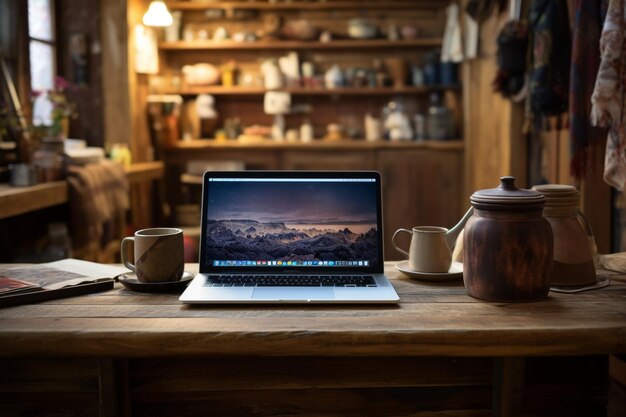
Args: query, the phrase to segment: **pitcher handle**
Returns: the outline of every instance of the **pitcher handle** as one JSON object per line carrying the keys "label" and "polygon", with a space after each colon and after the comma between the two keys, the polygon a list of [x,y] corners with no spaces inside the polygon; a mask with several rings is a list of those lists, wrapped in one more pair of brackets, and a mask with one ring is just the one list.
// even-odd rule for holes
{"label": "pitcher handle", "polygon": [[409,257],[409,253],[404,250],[400,248],[396,245],[395,240],[396,236],[401,232],[404,232],[409,234],[412,235],[412,231],[407,229],[399,228],[394,234],[392,238],[392,244],[395,249],[404,255],[407,260]]}
{"label": "pitcher handle", "polygon": [[593,237],[593,231],[589,222],[587,218],[581,210],[577,210],[577,218],[579,222],[585,231],[585,232],[589,237]]}
{"label": "pitcher handle", "polygon": [[583,228],[583,229],[587,235],[588,242],[593,259],[596,266],[600,265],[599,264],[599,255],[597,249],[597,247],[591,226],[587,218],[581,210],[577,210],[577,219],[579,223]]}

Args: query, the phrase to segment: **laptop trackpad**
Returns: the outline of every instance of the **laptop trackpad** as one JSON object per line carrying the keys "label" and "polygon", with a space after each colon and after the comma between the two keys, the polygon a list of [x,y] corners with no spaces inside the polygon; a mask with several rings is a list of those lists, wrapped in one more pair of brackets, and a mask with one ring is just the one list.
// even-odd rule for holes
{"label": "laptop trackpad", "polygon": [[309,287],[303,288],[287,288],[265,287],[255,287],[252,297],[253,299],[268,300],[331,300],[335,299],[334,290],[333,288],[313,288]]}

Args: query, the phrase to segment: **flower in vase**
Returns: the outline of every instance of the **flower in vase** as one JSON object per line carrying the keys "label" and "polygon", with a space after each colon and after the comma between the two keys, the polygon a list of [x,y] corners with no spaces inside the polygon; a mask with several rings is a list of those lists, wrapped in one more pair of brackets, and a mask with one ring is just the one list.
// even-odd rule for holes
{"label": "flower in vase", "polygon": [[33,124],[36,126],[48,126],[50,135],[57,137],[63,136],[69,119],[77,117],[76,105],[67,96],[67,91],[75,90],[75,86],[60,75],[55,78],[54,88],[49,90],[33,91],[31,95],[34,97],[33,114]]}

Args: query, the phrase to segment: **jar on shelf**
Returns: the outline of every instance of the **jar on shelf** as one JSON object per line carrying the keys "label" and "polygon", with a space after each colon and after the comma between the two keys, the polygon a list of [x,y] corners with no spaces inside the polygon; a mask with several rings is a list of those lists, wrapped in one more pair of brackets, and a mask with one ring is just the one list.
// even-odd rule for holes
{"label": "jar on shelf", "polygon": [[221,81],[223,86],[231,87],[237,84],[238,74],[239,72],[237,64],[235,60],[231,59],[226,64],[222,66],[221,71]]}
{"label": "jar on shelf", "polygon": [[413,130],[409,118],[405,112],[404,107],[400,102],[392,101],[383,109],[385,136],[393,141],[400,140],[413,140]]}
{"label": "jar on shelf", "polygon": [[439,140],[449,140],[454,138],[455,134],[455,126],[454,117],[451,110],[444,105],[441,94],[436,92],[431,94],[426,123],[427,137],[428,139]]}

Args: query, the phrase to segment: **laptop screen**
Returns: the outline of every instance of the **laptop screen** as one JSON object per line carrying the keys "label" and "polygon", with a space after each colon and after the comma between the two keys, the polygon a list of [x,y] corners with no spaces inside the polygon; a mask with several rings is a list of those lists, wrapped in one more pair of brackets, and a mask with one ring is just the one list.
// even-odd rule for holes
{"label": "laptop screen", "polygon": [[275,272],[305,269],[310,272],[328,270],[339,272],[345,270],[382,271],[382,233],[380,213],[380,183],[378,174],[371,172],[274,172],[244,171],[235,173],[206,173],[204,178],[201,271],[205,272],[236,268],[241,271],[264,270]]}

